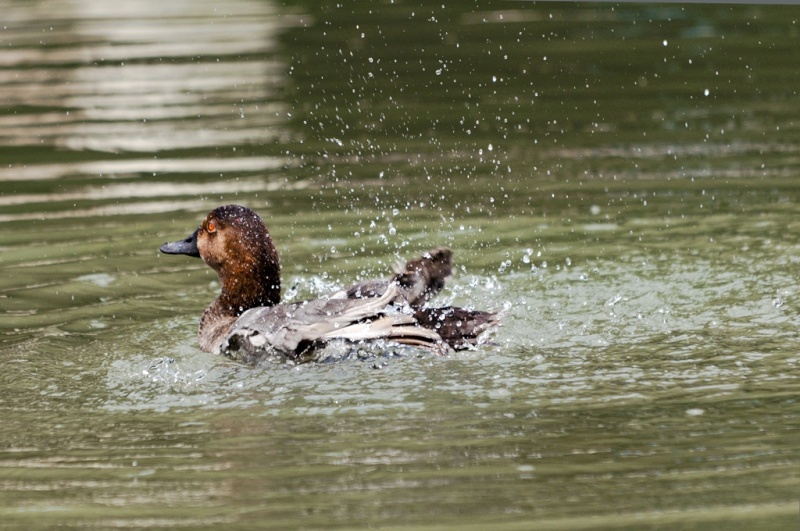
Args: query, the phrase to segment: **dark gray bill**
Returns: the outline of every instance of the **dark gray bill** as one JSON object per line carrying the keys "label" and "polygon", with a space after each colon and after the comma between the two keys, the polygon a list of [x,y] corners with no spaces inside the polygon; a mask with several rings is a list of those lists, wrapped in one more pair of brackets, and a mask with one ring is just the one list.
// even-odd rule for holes
{"label": "dark gray bill", "polygon": [[196,257],[200,257],[199,251],[197,245],[197,237],[199,230],[198,228],[192,235],[181,241],[171,242],[163,244],[160,248],[160,252],[167,254],[181,254]]}

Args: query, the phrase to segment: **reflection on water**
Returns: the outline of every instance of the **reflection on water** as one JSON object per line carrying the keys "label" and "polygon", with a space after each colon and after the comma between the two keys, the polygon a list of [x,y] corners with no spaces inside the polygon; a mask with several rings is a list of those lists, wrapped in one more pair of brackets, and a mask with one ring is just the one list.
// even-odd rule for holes
{"label": "reflection on water", "polygon": [[[3,40],[6,44],[0,74],[0,97],[12,111],[0,115],[0,133],[7,163],[0,171],[0,180],[27,189],[32,181],[72,179],[91,180],[132,179],[126,190],[127,197],[153,197],[165,189],[159,176],[164,173],[257,174],[289,164],[285,156],[247,153],[247,145],[276,143],[288,136],[283,125],[290,110],[277,96],[285,83],[285,66],[276,54],[278,30],[304,21],[279,13],[269,2],[230,2],[220,6],[210,2],[171,2],[166,10],[157,2],[138,3],[136,8],[111,8],[98,1],[60,2],[56,11],[15,3],[7,5]],[[54,193],[18,193],[5,204],[52,203],[77,199],[122,198],[126,197],[92,189]],[[144,214],[175,209],[175,200],[160,208],[127,206],[120,211]],[[23,214],[2,216],[4,221],[41,218],[27,209]],[[224,191],[253,191],[253,185],[226,185]],[[196,195],[197,189],[187,194],[173,190],[165,196]],[[206,193],[218,193],[217,188],[212,186]],[[102,209],[91,211],[104,216]],[[53,153],[72,153],[64,157]]]}
{"label": "reflection on water", "polygon": [[[3,3],[0,64],[0,271],[0,349],[6,366],[0,378],[0,520],[8,526],[179,527],[381,527],[621,529],[783,529],[796,525],[800,425],[795,274],[800,249],[797,178],[797,16],[792,7],[491,3],[478,9],[439,3],[371,5],[202,1],[105,3],[85,0]],[[457,274],[437,302],[504,311],[503,325],[487,346],[442,358],[410,349],[364,353],[364,359],[296,366],[274,358],[250,369],[197,350],[198,315],[218,291],[215,275],[195,259],[158,256],[158,245],[191,232],[210,208],[232,201],[262,213],[281,252],[286,299],[320,296],[357,279],[386,276],[396,262],[438,244],[454,248]]]}
{"label": "reflection on water", "polygon": [[[11,116],[9,126],[37,126],[35,135],[71,149],[158,151],[179,147],[207,145],[201,132],[209,128],[225,139],[224,124],[242,120],[235,129],[242,134],[249,133],[254,140],[265,140],[253,133],[269,134],[277,113],[286,110],[276,103],[267,103],[279,85],[283,68],[274,56],[279,18],[271,4],[264,2],[230,2],[221,7],[207,2],[172,2],[165,14],[160,2],[143,2],[127,11],[90,1],[62,2],[57,22],[43,12],[38,20],[5,25],[4,40],[12,45],[4,53],[5,80],[2,98],[14,106],[28,106],[50,110],[39,115]],[[9,140],[21,143],[28,139],[20,129],[8,132]],[[6,15],[27,11],[28,7],[8,5]],[[181,143],[177,146],[170,145],[169,139]],[[76,136],[85,140],[68,142]]]}

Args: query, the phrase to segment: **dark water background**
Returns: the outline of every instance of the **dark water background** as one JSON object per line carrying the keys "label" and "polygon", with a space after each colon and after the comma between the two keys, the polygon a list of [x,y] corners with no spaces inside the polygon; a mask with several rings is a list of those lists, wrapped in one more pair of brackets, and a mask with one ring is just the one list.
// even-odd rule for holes
{"label": "dark water background", "polygon": [[[526,3],[343,3],[239,1],[105,2],[86,0],[28,2],[0,1],[0,346],[0,522],[3,527],[185,528],[690,529],[795,529],[800,499],[800,366],[797,276],[800,251],[800,8],[792,6]],[[327,364],[241,366],[196,349],[198,315],[219,289],[213,274],[194,259],[157,255],[159,244],[188,235],[212,207],[233,202],[251,206],[264,217],[281,250],[287,299],[319,295],[358,278],[384,276],[394,263],[436,245],[452,246],[459,268],[440,301],[505,311],[504,323],[489,346],[441,358],[411,350],[401,357]]]}

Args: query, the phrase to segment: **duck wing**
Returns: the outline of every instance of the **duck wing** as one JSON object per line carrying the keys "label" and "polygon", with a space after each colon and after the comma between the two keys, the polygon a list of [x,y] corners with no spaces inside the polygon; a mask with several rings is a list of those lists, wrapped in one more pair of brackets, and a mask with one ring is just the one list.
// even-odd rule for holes
{"label": "duck wing", "polygon": [[218,349],[222,354],[229,354],[239,351],[252,355],[271,348],[293,358],[334,339],[344,339],[355,341],[385,338],[399,343],[428,347],[437,351],[441,344],[441,337],[435,331],[417,326],[417,319],[410,313],[405,313],[391,304],[401,297],[398,284],[389,284],[379,297],[347,299],[334,298],[313,300],[296,303],[250,309],[241,315]]}
{"label": "duck wing", "polygon": [[389,285],[394,284],[398,286],[401,300],[413,307],[419,307],[439,293],[444,286],[446,281],[452,274],[452,250],[443,247],[434,249],[425,253],[421,256],[396,267],[395,276],[387,280],[374,280],[357,283],[336,295],[338,297],[352,299],[379,297],[383,295]]}

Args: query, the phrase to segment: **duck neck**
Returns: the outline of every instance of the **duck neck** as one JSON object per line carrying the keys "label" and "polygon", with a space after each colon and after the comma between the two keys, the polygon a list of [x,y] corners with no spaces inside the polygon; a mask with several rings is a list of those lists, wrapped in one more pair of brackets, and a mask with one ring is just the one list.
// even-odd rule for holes
{"label": "duck neck", "polygon": [[280,303],[280,280],[278,271],[260,271],[254,267],[252,273],[227,276],[220,275],[221,293],[211,306],[215,306],[219,314],[237,317],[249,309],[254,307],[273,306]]}
{"label": "duck neck", "polygon": [[220,342],[229,332],[240,315],[251,308],[276,305],[280,303],[280,269],[276,258],[242,263],[233,274],[227,274],[222,271],[218,271],[221,288],[221,293],[205,310],[200,322],[199,332],[201,349],[212,352]]}

